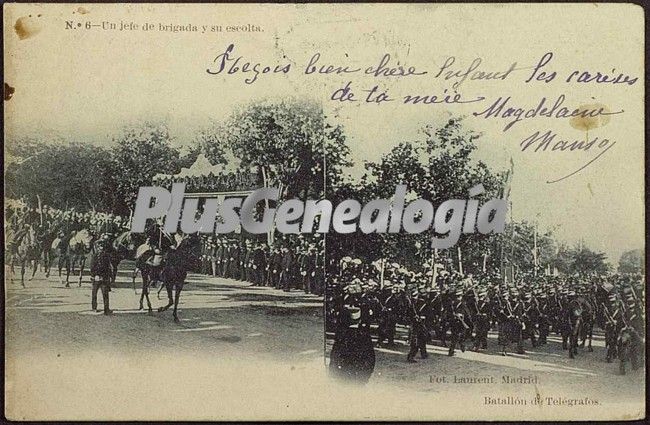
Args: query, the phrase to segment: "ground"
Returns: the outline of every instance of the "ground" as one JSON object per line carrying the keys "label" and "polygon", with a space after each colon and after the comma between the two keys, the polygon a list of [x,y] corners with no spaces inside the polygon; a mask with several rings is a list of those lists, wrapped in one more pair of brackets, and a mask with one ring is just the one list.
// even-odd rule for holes
{"label": "ground", "polygon": [[[548,338],[548,344],[533,348],[529,340],[524,344],[526,353],[522,355],[513,353],[516,348],[513,344],[505,357],[498,350],[496,332],[490,332],[487,350],[476,351],[457,349],[453,357],[448,357],[448,350],[437,341],[427,345],[428,359],[422,359],[417,355],[415,364],[406,362],[409,347],[407,343],[408,328],[399,325],[394,347],[375,347],[376,365],[368,387],[390,388],[410,395],[412,400],[425,400],[429,396],[440,396],[454,405],[446,408],[471,417],[488,412],[492,419],[526,419],[555,417],[560,414],[578,418],[585,418],[612,415],[622,419],[636,417],[644,410],[644,368],[634,371],[628,363],[626,376],[620,376],[618,360],[607,364],[603,332],[596,328],[593,339],[593,352],[580,348],[577,356],[572,360],[562,348],[560,336],[552,335]],[[333,335],[328,333],[327,350],[331,349]],[[542,400],[539,407],[536,399]]]}
{"label": "ground", "polygon": [[[6,281],[5,414],[14,419],[133,419],[150,420],[179,419],[395,419],[523,419],[556,418],[591,419],[638,417],[644,410],[644,377],[642,369],[620,377],[617,363],[606,364],[602,332],[595,332],[593,353],[582,350],[573,361],[561,348],[559,337],[552,335],[547,346],[532,348],[526,342],[526,354],[501,356],[496,347],[496,336],[491,333],[487,352],[457,351],[455,357],[448,357],[445,347],[429,344],[430,358],[407,364],[406,328],[400,327],[395,347],[377,348],[375,372],[367,386],[343,385],[328,379],[324,365],[323,312],[322,299],[296,290],[287,293],[269,288],[256,288],[247,283],[191,274],[180,300],[180,324],[173,322],[171,311],[149,313],[137,310],[140,288],[135,292],[130,279],[131,263],[124,263],[111,296],[112,317],[90,311],[90,285],[87,277],[80,288],[74,283],[67,289],[54,277],[46,279],[40,274],[23,289],[18,282]],[[503,384],[503,376],[530,378],[531,383]],[[495,383],[453,383],[461,378],[495,379]],[[165,304],[164,290],[159,300],[153,288],[151,298],[155,308]],[[541,405],[531,404],[537,394],[542,401]]]}
{"label": "ground", "polygon": [[[90,310],[91,293],[89,277],[85,277],[80,288],[75,280],[68,289],[54,275],[47,279],[40,272],[22,288],[19,281],[6,280],[6,374],[9,385],[16,389],[12,397],[8,395],[8,412],[13,417],[38,418],[52,414],[58,418],[71,418],[77,415],[91,419],[102,410],[100,401],[85,412],[84,404],[69,406],[70,400],[88,402],[88,394],[109,394],[120,399],[124,390],[133,395],[116,410],[141,415],[139,397],[148,405],[150,399],[180,398],[174,391],[187,392],[182,383],[187,379],[200,381],[210,372],[220,377],[221,386],[244,392],[248,398],[255,393],[244,385],[234,389],[238,370],[251,381],[274,368],[284,372],[323,364],[323,299],[297,290],[286,292],[270,288],[251,287],[251,283],[190,274],[181,296],[179,309],[180,323],[174,323],[171,310],[159,313],[155,309],[166,304],[167,298],[164,290],[157,296],[157,289],[152,288],[150,297],[154,308],[154,313],[138,310],[140,277],[135,291],[131,279],[132,263],[123,261],[117,281],[110,294],[111,317]],[[104,413],[113,416],[116,406],[107,400]],[[274,365],[262,371],[255,370],[261,365]],[[141,383],[151,387],[134,387],[133,383]],[[9,410],[13,401],[15,410]],[[53,388],[54,383],[63,387]]]}

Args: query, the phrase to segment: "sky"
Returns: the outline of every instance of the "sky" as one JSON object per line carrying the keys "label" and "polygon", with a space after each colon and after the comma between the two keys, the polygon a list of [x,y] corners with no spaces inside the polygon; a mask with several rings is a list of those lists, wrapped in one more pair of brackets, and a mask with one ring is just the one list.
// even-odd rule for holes
{"label": "sky", "polygon": [[[5,5],[5,81],[16,89],[12,99],[5,102],[5,136],[11,140],[26,136],[108,144],[123,126],[150,120],[166,122],[178,144],[188,143],[199,128],[228,116],[235,108],[257,100],[297,96],[321,101],[329,119],[344,126],[356,166],[349,173],[360,176],[362,162],[377,160],[399,142],[416,139],[423,124],[442,123],[451,116],[464,116],[464,126],[482,134],[476,156],[497,169],[508,169],[511,157],[515,165],[511,195],[514,219],[538,220],[541,228],[557,227],[557,236],[572,244],[582,239],[586,245],[606,253],[614,263],[624,250],[644,247],[644,176],[643,11],[638,6],[597,4],[563,5],[559,15],[554,5],[364,5],[190,5],[86,5],[10,5]],[[564,94],[567,108],[597,103],[621,114],[611,115],[608,123],[587,132],[573,127],[568,119],[534,118],[519,121],[505,132],[506,119],[473,117],[500,97],[514,107],[535,108],[543,97],[551,104]],[[521,151],[520,142],[536,132],[553,131],[558,139],[574,140],[609,139],[609,150],[548,152]],[[262,74],[253,84],[246,84],[241,73],[211,75],[206,71],[230,44],[234,44],[233,56],[262,67],[291,64],[290,73]],[[379,77],[357,73],[305,74],[306,64],[319,52],[318,66],[358,68],[377,67],[385,53],[390,55],[389,66],[401,65],[423,75]],[[451,56],[456,59],[448,71],[465,71],[475,59],[480,58],[479,72],[504,72],[516,61],[515,70],[504,80],[466,80],[454,88],[458,79],[435,75]],[[618,73],[639,77],[636,84],[566,83],[565,78],[575,71]],[[481,102],[457,104],[404,105],[400,100],[406,95],[438,95],[459,93],[463,99],[486,98]],[[525,81],[547,51],[554,55],[542,71],[557,74],[553,81]],[[396,100],[379,104],[363,102],[367,90],[377,85]],[[359,102],[331,101],[331,95],[349,82]],[[139,29],[125,31],[102,29],[101,23],[138,23]],[[184,32],[160,31],[162,25],[193,25],[198,31]],[[556,183],[546,183],[575,171],[593,159],[593,163],[573,176]],[[259,32],[244,31],[249,24],[261,28]],[[67,22],[83,25],[66,30]],[[152,24],[153,30],[143,31],[144,23]],[[100,26],[85,30],[86,22]],[[210,32],[218,24],[224,31]]]}

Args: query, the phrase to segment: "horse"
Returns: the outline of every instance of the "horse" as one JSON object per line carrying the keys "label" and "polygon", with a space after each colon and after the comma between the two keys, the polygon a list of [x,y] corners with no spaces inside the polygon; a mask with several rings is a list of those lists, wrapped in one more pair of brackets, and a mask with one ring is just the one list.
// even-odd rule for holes
{"label": "horse", "polygon": [[48,251],[47,258],[46,277],[50,277],[52,264],[56,258],[57,260],[57,265],[59,280],[62,284],[62,269],[66,266],[67,260],[67,251],[70,240],[73,235],[72,233],[67,234],[61,230],[51,243]]}
{"label": "horse", "polygon": [[[146,297],[146,299],[149,313],[153,311],[149,297],[149,287],[151,283],[159,280],[162,267],[162,262],[163,256],[158,248],[152,248],[145,244],[145,250],[136,260],[136,271],[140,270],[143,282],[139,304],[139,310],[143,310],[143,302]],[[134,271],[133,280],[135,285],[135,273]]]}
{"label": "horse", "polygon": [[146,229],[144,233],[134,233],[130,231],[126,231],[116,237],[112,243],[112,256],[113,275],[110,283],[115,283],[117,272],[120,262],[126,259],[135,259],[135,267],[132,274],[132,281],[135,292],[135,283],[138,272],[140,272],[142,279],[142,288],[139,303],[139,310],[143,309],[144,300],[146,299],[149,313],[153,311],[149,297],[149,287],[151,283],[159,280],[160,271],[162,267],[161,260],[166,252],[173,246],[175,246],[175,241],[172,236],[166,234],[158,224],[153,224]]}
{"label": "horse", "polygon": [[[114,283],[116,279],[118,267],[121,261],[128,259],[137,260],[138,249],[144,242],[153,248],[157,248],[163,253],[167,252],[172,246],[175,246],[176,242],[171,235],[165,233],[160,225],[154,223],[146,228],[145,233],[134,233],[130,231],[126,231],[117,236],[113,242],[113,265],[114,275],[111,282]],[[139,269],[136,262],[136,267],[133,272],[132,278],[134,285],[137,273]]]}
{"label": "horse", "polygon": [[[200,264],[200,257],[193,252],[198,239],[191,237],[185,237],[174,250],[173,248],[167,253],[164,259],[164,265],[161,273],[161,277],[167,291],[168,297],[168,305],[158,308],[158,312],[163,312],[173,306],[173,318],[176,323],[180,322],[177,311],[180,297],[188,271],[192,268]],[[171,295],[175,288],[174,296]]]}
{"label": "horse", "polygon": [[[92,252],[93,244],[96,239],[95,235],[91,233],[86,229],[82,229],[73,233],[67,245],[67,248],[64,255],[64,261],[66,268],[66,287],[70,287],[69,280],[70,272],[75,273],[75,267],[79,262],[79,278],[78,283],[80,288],[82,282],[84,270],[87,258]],[[59,276],[61,281],[61,266],[59,269]]]}
{"label": "horse", "polygon": [[58,226],[54,225],[50,225],[50,227],[44,230],[40,238],[40,256],[43,262],[43,269],[47,278],[50,276],[51,266],[53,261],[52,254],[52,246],[54,242],[58,237],[59,233]]}
{"label": "horse", "polygon": [[29,280],[31,281],[34,277],[38,267],[38,261],[40,257],[40,246],[35,229],[30,225],[26,225],[21,231],[11,234],[9,248],[11,255],[11,263],[12,282],[15,276],[15,271],[14,267],[17,262],[21,265],[21,286],[25,287],[24,277],[26,269],[26,265],[28,262],[32,263],[32,274]]}

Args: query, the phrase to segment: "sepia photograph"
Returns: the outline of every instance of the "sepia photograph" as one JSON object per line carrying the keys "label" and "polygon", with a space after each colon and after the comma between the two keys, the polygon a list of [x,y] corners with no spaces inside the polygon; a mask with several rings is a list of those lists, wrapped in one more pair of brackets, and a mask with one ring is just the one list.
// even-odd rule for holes
{"label": "sepia photograph", "polygon": [[120,4],[20,4],[4,4],[4,417],[11,421],[213,421],[217,420],[442,421],[641,420],[646,412],[646,331],[644,9],[634,4]]}

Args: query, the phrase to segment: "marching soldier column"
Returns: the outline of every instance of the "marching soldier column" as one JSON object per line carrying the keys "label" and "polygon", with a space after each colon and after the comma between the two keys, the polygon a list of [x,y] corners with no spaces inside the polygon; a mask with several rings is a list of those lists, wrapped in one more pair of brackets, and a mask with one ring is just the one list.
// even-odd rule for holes
{"label": "marching soldier column", "polygon": [[[415,272],[395,263],[380,261],[371,264],[358,259],[344,257],[337,263],[332,263],[331,270],[339,270],[329,275],[327,293],[327,330],[340,334],[340,327],[350,315],[359,312],[359,321],[350,325],[368,328],[376,338],[376,346],[380,347],[387,343],[394,347],[398,325],[409,328],[405,338],[409,346],[406,361],[415,363],[416,355],[425,360],[428,356],[426,344],[438,340],[441,345],[449,348],[448,355],[454,357],[456,349],[487,350],[489,330],[498,330],[498,348],[502,355],[507,355],[510,348],[523,355],[528,344],[532,347],[548,344],[548,337],[552,332],[562,337],[563,346],[573,358],[579,346],[584,346],[586,352],[591,351],[591,341],[594,327],[605,330],[608,363],[617,357],[621,364],[621,373],[625,373],[625,364],[629,363],[636,369],[641,363],[645,289],[643,276],[614,274],[603,276],[592,275],[578,276],[547,276],[521,275],[515,282],[505,283],[498,273],[486,273],[476,276],[448,270],[437,270],[434,283],[433,271]],[[579,316],[581,320],[579,330],[574,318]],[[340,343],[335,335],[335,346]]]}

